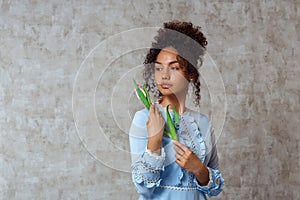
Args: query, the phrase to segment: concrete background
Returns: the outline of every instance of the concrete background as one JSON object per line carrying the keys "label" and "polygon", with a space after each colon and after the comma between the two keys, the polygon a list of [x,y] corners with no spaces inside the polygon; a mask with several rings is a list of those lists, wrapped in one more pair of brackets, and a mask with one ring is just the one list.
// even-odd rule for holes
{"label": "concrete background", "polygon": [[[67,1],[51,0],[47,1],[27,0],[12,1],[0,0],[0,169],[0,199],[137,199],[137,195],[131,182],[128,140],[128,130],[134,111],[142,107],[132,94],[131,78],[136,77],[139,81],[139,71],[148,42],[153,38],[149,30],[149,41],[143,40],[146,34],[137,34],[133,37],[124,37],[108,38],[124,31],[136,28],[161,26],[164,21],[175,19],[190,21],[201,26],[208,39],[208,52],[221,74],[225,86],[227,109],[223,131],[218,140],[220,167],[226,182],[223,192],[216,199],[300,199],[299,119],[300,107],[300,77],[299,58],[300,18],[299,1],[243,1],[239,0],[223,1],[129,1]],[[212,112],[210,95],[206,83],[202,81],[203,89],[200,111],[211,116]],[[88,55],[102,41],[92,54]]]}

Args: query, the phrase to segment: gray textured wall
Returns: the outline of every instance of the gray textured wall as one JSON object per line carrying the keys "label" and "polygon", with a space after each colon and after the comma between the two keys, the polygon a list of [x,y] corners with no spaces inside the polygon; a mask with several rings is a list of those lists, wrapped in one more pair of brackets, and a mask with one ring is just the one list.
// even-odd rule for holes
{"label": "gray textured wall", "polygon": [[[299,68],[300,42],[299,1],[242,1],[238,0],[226,1],[155,1],[142,3],[138,1],[63,1],[55,0],[45,1],[25,0],[13,1],[1,0],[0,5],[0,138],[0,199],[136,199],[137,195],[132,184],[129,170],[130,164],[128,152],[128,128],[134,111],[140,107],[131,90],[133,75],[137,79],[145,48],[149,44],[143,36],[151,36],[151,31],[131,37],[118,37],[108,40],[110,36],[135,28],[160,26],[162,22],[174,19],[190,21],[202,26],[209,42],[208,52],[221,74],[224,83],[227,100],[226,120],[218,144],[220,165],[226,184],[223,193],[215,199],[299,199],[300,162],[299,155],[300,72]],[[209,115],[213,115],[207,85],[203,80],[201,111]],[[98,48],[88,57],[89,52],[98,45]]]}

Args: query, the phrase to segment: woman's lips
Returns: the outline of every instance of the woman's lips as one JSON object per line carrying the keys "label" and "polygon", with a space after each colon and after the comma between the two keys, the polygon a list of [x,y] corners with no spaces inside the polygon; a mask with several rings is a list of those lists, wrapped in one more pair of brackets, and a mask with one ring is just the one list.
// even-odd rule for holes
{"label": "woman's lips", "polygon": [[161,84],[161,87],[164,89],[168,89],[173,85],[169,84]]}

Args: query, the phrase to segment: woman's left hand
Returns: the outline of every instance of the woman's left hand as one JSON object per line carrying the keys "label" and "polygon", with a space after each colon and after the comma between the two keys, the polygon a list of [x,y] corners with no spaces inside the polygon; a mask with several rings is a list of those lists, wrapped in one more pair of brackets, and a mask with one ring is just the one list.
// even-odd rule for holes
{"label": "woman's left hand", "polygon": [[193,173],[196,173],[203,164],[202,163],[195,153],[192,151],[187,147],[179,142],[174,140],[174,148],[176,152],[175,156],[176,158],[176,163],[186,170]]}
{"label": "woman's left hand", "polygon": [[192,151],[187,147],[179,142],[174,140],[174,148],[176,152],[175,156],[176,158],[176,163],[187,171],[192,172],[197,178],[201,185],[205,185],[208,181],[208,170],[207,168],[201,161],[193,151]]}

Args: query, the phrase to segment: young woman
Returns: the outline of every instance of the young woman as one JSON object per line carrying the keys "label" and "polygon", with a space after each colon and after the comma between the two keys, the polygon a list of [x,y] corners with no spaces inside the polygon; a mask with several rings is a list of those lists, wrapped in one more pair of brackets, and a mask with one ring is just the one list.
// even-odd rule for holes
{"label": "young woman", "polygon": [[[196,67],[202,64],[202,60],[207,42],[199,27],[195,26],[192,23],[173,21],[172,22],[164,23],[164,27],[159,30],[151,49],[148,53],[144,62],[145,66],[144,75],[147,87],[159,100],[150,106],[149,112],[146,108],[137,112],[135,115],[130,128],[130,143],[132,159],[132,173],[133,181],[140,196],[140,199],[181,200],[195,200],[206,199],[206,196],[213,196],[217,195],[221,192],[224,181],[218,168],[218,159],[214,133],[208,118],[204,115],[195,111],[186,108],[186,97],[189,85],[194,86],[195,103],[199,106],[200,96],[200,90],[199,73]],[[178,112],[180,116],[176,129],[178,140],[172,140],[163,134],[166,124],[166,108],[170,103]]]}

